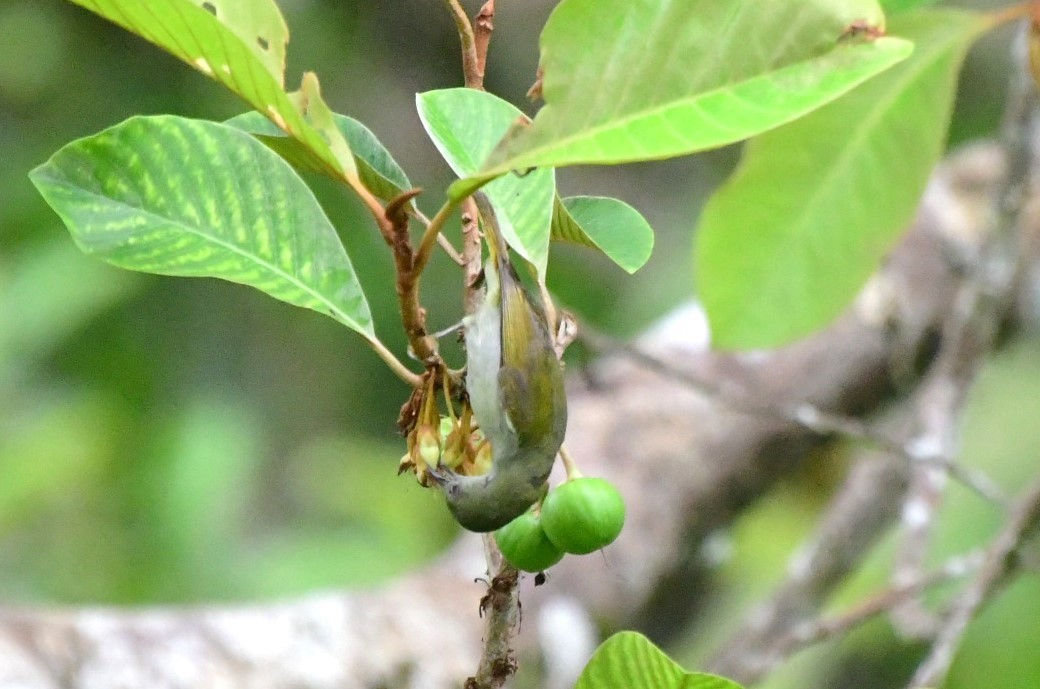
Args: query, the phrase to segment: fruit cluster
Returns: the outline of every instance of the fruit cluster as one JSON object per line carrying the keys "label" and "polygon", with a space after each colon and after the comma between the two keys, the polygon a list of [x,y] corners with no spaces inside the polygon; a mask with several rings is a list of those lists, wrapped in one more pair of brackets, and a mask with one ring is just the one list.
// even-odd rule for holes
{"label": "fruit cluster", "polygon": [[541,503],[497,531],[494,535],[500,550],[508,561],[520,570],[531,572],[539,572],[559,562],[565,553],[581,555],[593,552],[610,544],[617,538],[624,524],[625,506],[619,491],[609,482],[602,478],[571,478],[549,492]]}

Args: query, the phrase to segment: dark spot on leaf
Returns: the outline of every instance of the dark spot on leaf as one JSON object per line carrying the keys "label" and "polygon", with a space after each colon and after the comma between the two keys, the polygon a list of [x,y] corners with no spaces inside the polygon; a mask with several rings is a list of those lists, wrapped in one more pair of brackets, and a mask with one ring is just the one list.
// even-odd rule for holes
{"label": "dark spot on leaf", "polygon": [[216,6],[209,2],[203,2],[201,5],[203,9],[211,13],[212,15],[217,16],[217,10]]}
{"label": "dark spot on leaf", "polygon": [[865,19],[862,19],[851,22],[839,38],[839,42],[855,41],[856,42],[871,42],[885,35],[884,30],[878,26],[872,25]]}
{"label": "dark spot on leaf", "polygon": [[257,43],[261,49],[265,51],[269,49],[269,43],[266,39],[261,36],[257,36]]}

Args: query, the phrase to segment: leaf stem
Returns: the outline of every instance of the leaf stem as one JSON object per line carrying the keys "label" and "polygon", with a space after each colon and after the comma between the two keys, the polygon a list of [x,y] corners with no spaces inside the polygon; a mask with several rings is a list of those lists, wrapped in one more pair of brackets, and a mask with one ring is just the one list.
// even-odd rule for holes
{"label": "leaf stem", "polygon": [[402,381],[414,388],[421,386],[422,377],[412,371],[406,366],[377,338],[365,338],[375,352]]}
{"label": "leaf stem", "polygon": [[567,480],[572,480],[582,478],[583,475],[578,468],[576,462],[564,446],[561,446],[559,450],[559,454],[564,466],[566,472]]}
{"label": "leaf stem", "polygon": [[414,257],[412,269],[416,276],[416,281],[429,259],[433,245],[437,242],[443,226],[459,205],[461,201],[449,198],[432,219],[426,228]]}

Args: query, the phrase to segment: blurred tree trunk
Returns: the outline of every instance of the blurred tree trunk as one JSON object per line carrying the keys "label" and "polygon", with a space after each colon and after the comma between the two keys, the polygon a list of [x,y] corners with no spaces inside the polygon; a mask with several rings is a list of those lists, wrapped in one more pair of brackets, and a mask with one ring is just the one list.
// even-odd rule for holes
{"label": "blurred tree trunk", "polygon": [[[818,614],[830,591],[855,569],[874,541],[894,524],[912,483],[912,442],[931,403],[914,397],[942,359],[951,318],[960,318],[957,301],[972,273],[964,266],[983,254],[1004,169],[1000,148],[986,144],[955,154],[937,171],[914,226],[848,312],[828,329],[780,351],[727,356],[704,349],[703,315],[693,306],[679,310],[630,346],[590,338],[589,343],[613,350],[586,371],[571,371],[569,446],[586,473],[614,480],[626,497],[629,518],[620,539],[601,555],[566,558],[537,590],[529,576],[522,583],[523,617],[516,643],[523,674],[537,673],[541,656],[545,688],[569,687],[597,641],[592,620],[611,628],[637,628],[662,641],[689,628],[699,613],[697,587],[712,578],[714,537],[780,480],[801,468],[810,450],[839,436],[862,436],[876,447],[854,463],[812,539],[816,547],[714,664],[737,679],[755,679],[790,652],[767,645]],[[483,624],[478,615],[485,567],[479,538],[468,533],[436,564],[377,589],[316,594],[298,599],[249,605],[153,609],[0,609],[0,688],[79,688],[354,687],[456,688],[477,668]],[[928,467],[987,491],[985,483],[951,463],[924,459]],[[1021,284],[999,299],[998,325],[1014,321]],[[1037,236],[1032,224],[1020,224],[1028,238]]]}

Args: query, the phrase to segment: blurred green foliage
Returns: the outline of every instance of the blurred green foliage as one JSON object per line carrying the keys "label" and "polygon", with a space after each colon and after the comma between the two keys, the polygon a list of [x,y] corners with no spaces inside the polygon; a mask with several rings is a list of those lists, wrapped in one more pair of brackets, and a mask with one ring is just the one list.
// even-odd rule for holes
{"label": "blurred green foliage", "polygon": [[[61,0],[2,0],[0,9],[0,252],[0,597],[6,602],[172,602],[265,597],[326,587],[372,584],[436,556],[455,532],[440,497],[395,474],[403,447],[393,423],[406,391],[359,339],[330,319],[278,303],[250,289],[215,281],[165,278],[121,272],[79,254],[57,218],[35,193],[25,174],[64,144],[137,114],[167,112],[223,121],[244,108],[218,86],[159,51]],[[414,106],[414,92],[459,85],[460,71],[452,23],[440,4],[421,1],[282,0],[292,35],[287,82],[294,87],[303,69],[318,71],[329,103],[371,127],[426,195],[423,210],[435,208],[452,176],[422,131]],[[548,283],[565,304],[603,329],[632,334],[691,294],[689,232],[704,197],[734,165],[735,148],[691,158],[613,168],[560,171],[563,194],[609,194],[625,199],[646,215],[658,234],[650,264],[632,279],[605,260],[577,247],[553,247]],[[1010,349],[993,364],[972,400],[964,457],[1014,487],[1036,466],[1040,353],[1034,345]],[[812,527],[825,487],[807,482],[780,490],[737,526],[723,591],[704,595],[719,633],[781,576],[789,551]],[[948,687],[1037,687],[1040,681],[1035,655],[1040,592],[1034,579],[1007,589],[973,626]],[[325,179],[312,184],[345,241],[372,305],[380,337],[404,357],[388,251],[356,202]],[[770,688],[843,686],[841,657],[870,657],[879,669],[870,687],[895,686],[916,658],[879,622],[844,641],[801,654]],[[534,77],[538,32],[553,3],[549,0],[500,3],[488,74],[488,88],[531,113],[523,95]],[[999,118],[1007,65],[1007,33],[985,40],[966,65],[953,128],[954,142],[989,134]],[[1000,518],[971,496],[957,492],[948,504],[934,557],[970,548],[995,530]],[[458,273],[439,257],[424,282],[424,301],[435,329],[456,322],[461,312]],[[873,563],[844,595],[851,597],[883,582],[892,548],[879,547]],[[688,665],[715,638],[704,634],[682,660]]]}

